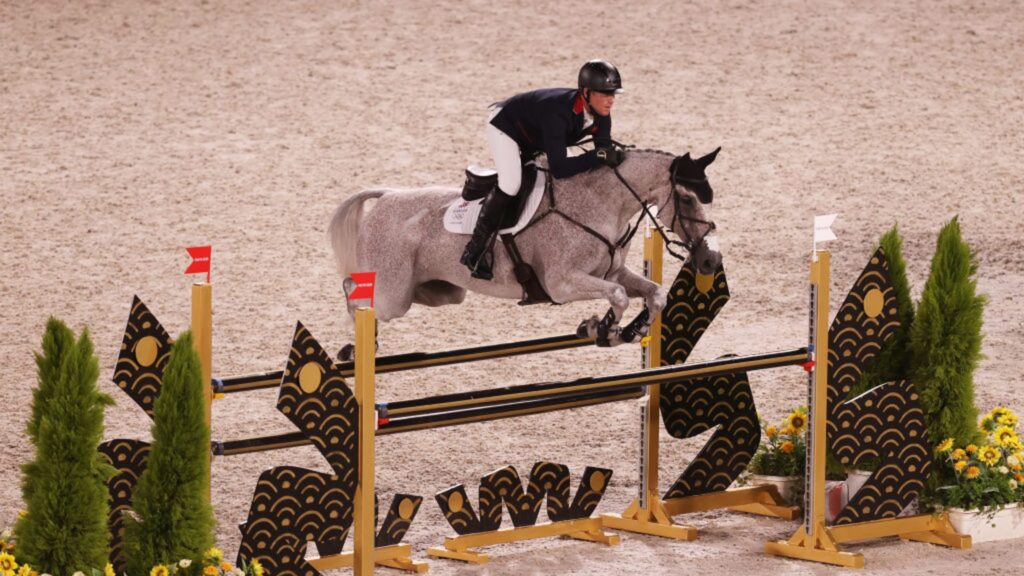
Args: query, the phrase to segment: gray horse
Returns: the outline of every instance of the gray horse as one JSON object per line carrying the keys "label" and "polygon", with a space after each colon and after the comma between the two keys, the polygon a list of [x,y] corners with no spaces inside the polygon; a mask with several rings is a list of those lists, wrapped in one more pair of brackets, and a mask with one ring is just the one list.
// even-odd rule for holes
{"label": "gray horse", "polygon": [[[654,150],[631,150],[617,169],[602,167],[566,179],[554,180],[530,225],[515,238],[523,260],[532,266],[541,284],[555,303],[606,298],[612,307],[602,320],[595,316],[582,322],[577,332],[607,346],[635,341],[648,332],[651,321],[666,306],[666,289],[623,266],[631,241],[631,221],[650,205],[658,208],[657,219],[682,240],[672,242],[688,249],[690,263],[701,273],[712,274],[721,262],[720,254],[706,242],[715,225],[708,216],[713,193],[704,172],[719,150],[697,159]],[[405,190],[375,189],[361,191],[344,200],[335,212],[328,231],[343,279],[355,271],[376,271],[376,318],[385,321],[403,316],[414,303],[433,306],[462,303],[468,290],[498,298],[518,299],[524,296],[511,262],[499,244],[494,250],[493,281],[476,280],[459,260],[468,237],[447,232],[441,220],[448,206],[459,198],[461,191],[447,187]],[[645,310],[624,328],[619,325],[631,297],[644,297]],[[370,210],[363,209],[367,201],[377,200]],[[349,314],[354,315],[354,306],[349,303]]]}

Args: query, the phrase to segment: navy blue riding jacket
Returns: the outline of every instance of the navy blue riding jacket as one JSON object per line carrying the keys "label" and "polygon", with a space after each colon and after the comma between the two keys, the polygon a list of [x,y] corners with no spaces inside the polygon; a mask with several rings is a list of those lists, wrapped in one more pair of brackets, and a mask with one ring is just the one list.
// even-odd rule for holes
{"label": "navy blue riding jacket", "polygon": [[519,145],[522,155],[529,159],[541,152],[546,154],[551,174],[556,178],[566,178],[594,168],[598,163],[595,151],[591,150],[579,156],[567,157],[566,148],[592,135],[598,148],[611,146],[611,117],[594,115],[594,123],[584,131],[584,100],[578,90],[569,88],[548,88],[521,93],[493,105],[501,107],[501,111],[491,120],[491,124],[509,136]]}

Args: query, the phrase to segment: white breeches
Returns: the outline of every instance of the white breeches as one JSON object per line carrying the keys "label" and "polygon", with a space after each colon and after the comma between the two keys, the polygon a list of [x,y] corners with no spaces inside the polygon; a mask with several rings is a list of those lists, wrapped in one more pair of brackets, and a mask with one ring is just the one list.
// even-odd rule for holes
{"label": "white breeches", "polygon": [[485,131],[485,136],[494,161],[498,177],[498,186],[503,193],[513,196],[517,195],[521,184],[522,171],[519,147],[513,139],[489,122],[501,109],[496,107],[489,116]]}

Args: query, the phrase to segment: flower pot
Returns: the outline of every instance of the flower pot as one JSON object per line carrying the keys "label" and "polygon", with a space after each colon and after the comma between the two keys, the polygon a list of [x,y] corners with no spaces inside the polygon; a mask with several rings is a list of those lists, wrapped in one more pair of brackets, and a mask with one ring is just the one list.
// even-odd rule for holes
{"label": "flower pot", "polygon": [[847,471],[847,477],[846,481],[848,494],[848,499],[852,500],[856,494],[867,481],[874,472],[866,470],[853,469]]}
{"label": "flower pot", "polygon": [[1004,507],[994,513],[988,512],[971,511],[954,508],[947,511],[951,523],[958,533],[971,535],[973,543],[1004,540],[1024,537],[1024,508],[1019,505]]}
{"label": "flower pot", "polygon": [[748,481],[752,485],[771,485],[776,487],[782,499],[792,504],[801,504],[792,500],[796,497],[796,492],[798,485],[802,478],[799,476],[775,476],[751,474]]}

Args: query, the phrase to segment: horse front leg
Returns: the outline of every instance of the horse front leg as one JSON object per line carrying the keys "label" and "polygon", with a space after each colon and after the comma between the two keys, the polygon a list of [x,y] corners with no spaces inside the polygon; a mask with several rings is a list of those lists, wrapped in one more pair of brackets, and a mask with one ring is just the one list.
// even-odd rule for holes
{"label": "horse front leg", "polygon": [[654,319],[660,315],[667,303],[667,290],[662,286],[624,267],[614,273],[612,279],[626,289],[628,297],[643,297],[645,302],[643,310],[629,323],[621,330],[620,337],[625,342],[634,342],[648,334]]}
{"label": "horse front leg", "polygon": [[602,319],[595,315],[583,321],[577,329],[577,336],[594,338],[598,346],[607,347],[624,343],[619,336],[621,329],[619,325],[624,311],[628,308],[629,300],[626,289],[620,285],[603,279],[584,275],[574,275],[565,280],[554,290],[558,295],[552,294],[559,302],[598,299],[607,299],[612,306]]}

